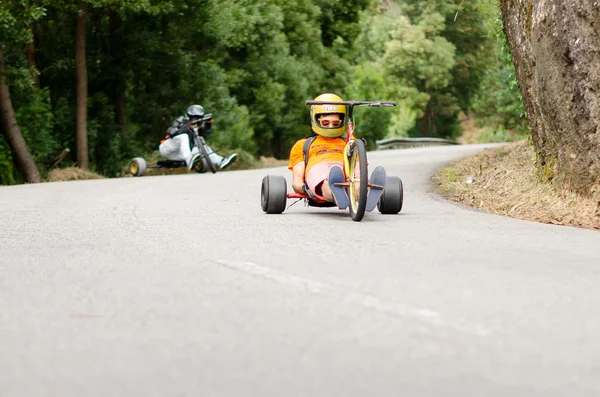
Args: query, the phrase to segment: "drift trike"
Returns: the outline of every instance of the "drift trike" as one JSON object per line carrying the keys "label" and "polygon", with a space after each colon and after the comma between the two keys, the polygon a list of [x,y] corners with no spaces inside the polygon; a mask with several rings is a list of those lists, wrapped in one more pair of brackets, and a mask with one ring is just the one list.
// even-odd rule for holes
{"label": "drift trike", "polygon": [[[368,167],[365,143],[362,139],[357,139],[355,135],[355,128],[353,120],[353,107],[358,106],[381,107],[391,107],[396,106],[396,102],[374,101],[339,101],[335,102],[307,100],[306,105],[346,105],[348,108],[347,119],[346,143],[344,151],[344,182],[334,184],[344,187],[349,199],[350,205],[348,206],[351,217],[354,221],[361,221],[365,213],[367,198],[369,189],[384,189],[377,203],[378,210],[383,214],[397,214],[401,211],[403,203],[403,185],[401,179],[395,176],[388,176],[385,187],[369,183],[368,176]],[[280,214],[286,209],[287,199],[305,199],[309,206],[318,207],[337,207],[336,203],[315,201],[306,194],[300,193],[288,193],[286,179],[279,175],[268,175],[263,178],[261,189],[261,205],[264,212],[271,214]]]}
{"label": "drift trike", "polygon": [[[209,148],[205,140],[203,130],[201,123],[212,123],[212,114],[208,113],[198,120],[189,121],[173,134],[173,136],[184,133],[189,135],[190,141],[199,149],[200,160],[195,163],[192,169],[198,173],[203,173],[209,170],[213,173],[216,173],[217,169],[214,163],[210,160],[209,155],[213,153]],[[147,169],[174,168],[187,167],[185,160],[169,160],[167,159],[158,161],[156,165],[148,166],[144,158],[140,157],[135,157],[131,162],[129,168],[130,173],[134,176],[141,176],[145,175]]]}

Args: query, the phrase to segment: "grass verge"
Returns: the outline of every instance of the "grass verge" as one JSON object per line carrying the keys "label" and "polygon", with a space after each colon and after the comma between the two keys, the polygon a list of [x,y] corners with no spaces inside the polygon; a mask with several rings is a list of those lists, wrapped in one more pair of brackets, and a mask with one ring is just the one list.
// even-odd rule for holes
{"label": "grass verge", "polygon": [[542,182],[534,165],[533,149],[526,140],[513,143],[456,161],[441,169],[434,175],[433,180],[442,194],[448,199],[485,211],[515,218],[553,224],[600,230],[600,197],[585,197],[566,190],[560,190],[550,183]]}
{"label": "grass verge", "polygon": [[104,179],[105,177],[101,175],[94,172],[88,170],[84,170],[76,167],[67,167],[69,168],[55,169],[51,170],[48,175],[46,179],[47,182],[70,181],[80,180],[99,179]]}

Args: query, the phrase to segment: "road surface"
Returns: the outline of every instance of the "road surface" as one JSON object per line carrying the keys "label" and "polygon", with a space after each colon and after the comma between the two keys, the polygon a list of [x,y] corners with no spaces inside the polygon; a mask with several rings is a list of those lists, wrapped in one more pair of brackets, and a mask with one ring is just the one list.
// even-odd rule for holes
{"label": "road surface", "polygon": [[370,153],[370,164],[381,164],[404,180],[405,202],[401,215],[367,214],[362,222],[353,222],[346,211],[303,207],[301,201],[280,215],[263,214],[260,205],[260,183],[265,174],[292,175],[286,168],[231,172],[40,184],[0,188],[0,393],[1,397],[42,396],[277,396],[479,396],[600,396],[600,232],[534,223],[479,212],[446,201],[435,195],[429,178],[436,169],[451,160],[482,150],[483,146],[457,146]]}

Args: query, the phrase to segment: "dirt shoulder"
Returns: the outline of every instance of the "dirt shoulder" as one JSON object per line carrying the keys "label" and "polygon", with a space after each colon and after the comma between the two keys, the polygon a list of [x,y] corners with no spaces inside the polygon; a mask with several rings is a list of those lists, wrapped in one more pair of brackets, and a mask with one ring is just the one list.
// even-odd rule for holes
{"label": "dirt shoulder", "polygon": [[444,197],[471,207],[501,215],[544,223],[600,230],[600,198],[583,197],[569,191],[556,189],[551,183],[542,182],[534,166],[534,152],[527,140],[513,143],[456,161],[441,169],[434,175],[433,180]]}
{"label": "dirt shoulder", "polygon": [[72,181],[81,180],[100,179],[104,179],[105,177],[101,175],[88,170],[84,170],[76,167],[69,167],[67,168],[55,169],[50,171],[46,179],[46,182]]}

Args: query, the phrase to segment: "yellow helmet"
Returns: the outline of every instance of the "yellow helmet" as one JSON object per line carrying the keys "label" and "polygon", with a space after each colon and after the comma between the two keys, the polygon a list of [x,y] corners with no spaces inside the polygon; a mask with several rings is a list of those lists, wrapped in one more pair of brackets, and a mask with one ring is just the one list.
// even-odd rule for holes
{"label": "yellow helmet", "polygon": [[[312,130],[317,134],[324,137],[331,138],[339,137],[345,132],[346,123],[347,105],[326,104],[321,105],[312,105],[310,111],[310,115]],[[340,114],[342,122],[339,126],[324,126],[320,124],[319,116],[325,114],[333,114],[335,113]],[[343,101],[342,98],[334,94],[326,93],[318,96],[313,100],[318,101],[339,102]]]}

